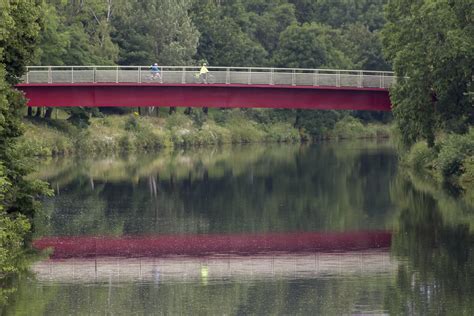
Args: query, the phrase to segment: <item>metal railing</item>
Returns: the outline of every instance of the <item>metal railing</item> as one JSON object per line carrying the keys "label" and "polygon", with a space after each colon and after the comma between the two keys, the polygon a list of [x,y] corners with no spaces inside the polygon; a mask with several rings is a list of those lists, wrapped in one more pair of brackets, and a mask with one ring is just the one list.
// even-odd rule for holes
{"label": "metal railing", "polygon": [[287,68],[237,67],[208,67],[209,72],[204,79],[199,76],[200,66],[160,66],[159,76],[154,76],[151,71],[150,66],[28,66],[26,74],[22,78],[24,83],[30,84],[39,83],[70,83],[136,83],[181,84],[201,83],[216,84],[279,85],[306,86],[351,87],[368,88],[388,88],[395,83],[396,79],[393,72],[354,70],[315,69]]}

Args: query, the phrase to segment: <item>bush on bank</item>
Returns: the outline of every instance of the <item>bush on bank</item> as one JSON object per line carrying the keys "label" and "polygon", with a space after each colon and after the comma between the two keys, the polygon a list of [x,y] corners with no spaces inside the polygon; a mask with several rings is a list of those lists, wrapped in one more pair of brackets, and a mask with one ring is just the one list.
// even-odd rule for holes
{"label": "bush on bank", "polygon": [[365,125],[359,120],[351,116],[346,116],[341,120],[336,123],[334,129],[328,133],[329,138],[348,139],[356,137],[359,138],[388,138],[390,135],[388,125],[376,124],[371,124]]}
{"label": "bush on bank", "polygon": [[433,148],[429,148],[425,141],[415,143],[409,150],[403,159],[404,163],[416,170],[427,170],[441,179],[448,180],[459,180],[461,185],[465,187],[471,186],[474,180],[474,129],[470,128],[470,132],[464,135],[452,134],[440,136],[438,140]]}

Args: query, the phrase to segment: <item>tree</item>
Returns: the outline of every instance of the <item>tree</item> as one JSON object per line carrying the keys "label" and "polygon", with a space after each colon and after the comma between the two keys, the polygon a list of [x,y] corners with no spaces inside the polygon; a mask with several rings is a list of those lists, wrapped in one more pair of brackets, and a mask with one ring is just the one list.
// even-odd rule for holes
{"label": "tree", "polygon": [[358,22],[367,26],[372,31],[380,28],[384,25],[383,7],[388,0],[340,0],[336,1],[332,0],[288,0],[295,5],[299,23],[304,23],[317,22],[329,25],[336,28],[343,27]]}
{"label": "tree", "polygon": [[[240,20],[244,20],[237,13],[242,12],[242,8],[236,10],[235,16],[226,16],[222,7],[217,5],[212,1],[196,1],[192,10],[193,14],[192,16],[194,24],[199,28],[200,36],[196,57],[197,60],[207,60],[210,65],[223,66],[260,66],[265,63],[267,53],[263,47],[242,30],[238,22]],[[233,3],[234,9],[237,4]]]}
{"label": "tree", "polygon": [[379,32],[371,32],[368,27],[361,23],[355,23],[348,26],[342,30],[342,35],[344,39],[341,43],[345,43],[339,48],[348,56],[350,56],[356,69],[371,70],[391,70],[390,66],[384,58],[382,50],[382,44]]}
{"label": "tree", "polygon": [[18,264],[21,256],[26,235],[30,228],[30,224],[26,216],[32,217],[38,206],[36,198],[39,194],[48,192],[44,183],[39,181],[33,181],[26,178],[28,170],[27,165],[17,151],[15,146],[16,140],[21,134],[21,113],[25,106],[25,100],[22,94],[12,87],[24,73],[25,67],[32,59],[39,31],[40,19],[40,8],[36,1],[2,1],[0,3],[0,288],[0,302],[6,300],[6,296],[10,290],[5,285],[8,276],[18,272]]}
{"label": "tree", "polygon": [[118,49],[117,45],[113,43],[110,34],[113,29],[111,22],[113,9],[121,3],[120,0],[99,0],[77,1],[67,0],[69,1],[51,1],[55,6],[58,13],[61,17],[62,26],[70,36],[70,39],[65,56],[64,64],[69,65],[88,65],[92,64],[105,65],[111,65],[116,63],[118,56]]}
{"label": "tree", "polygon": [[132,63],[149,64],[156,61],[163,65],[188,65],[192,63],[192,59],[195,54],[199,35],[188,14],[191,4],[190,0],[180,0],[176,1],[168,0],[154,1],[131,1],[123,5],[113,21],[115,28],[113,35],[114,41],[118,43],[120,48],[120,62],[128,64]]}
{"label": "tree", "polygon": [[297,23],[295,15],[295,9],[293,5],[286,3],[270,6],[261,15],[257,15],[255,18],[256,27],[254,36],[263,46],[269,54],[272,54],[278,45],[279,37],[282,32],[289,26]]}
{"label": "tree", "polygon": [[64,65],[64,63],[68,57],[68,48],[71,44],[70,39],[70,34],[64,27],[62,21],[62,17],[59,16],[55,7],[47,2],[43,2],[41,6],[42,19],[41,28],[41,32],[39,37],[35,63],[42,65]]}
{"label": "tree", "polygon": [[25,66],[32,61],[33,54],[35,49],[36,39],[39,29],[39,9],[35,1],[7,1],[3,0],[0,4],[2,13],[2,18],[0,21],[0,26],[2,29],[2,34],[0,34],[0,60],[4,65],[6,73],[6,80],[11,84],[19,82],[21,76],[25,70]]}
{"label": "tree", "polygon": [[36,207],[34,196],[41,191],[41,184],[25,179],[27,169],[15,149],[16,138],[21,135],[21,113],[25,106],[25,100],[20,92],[11,87],[22,75],[26,64],[32,60],[39,29],[39,8],[34,1],[14,1],[8,2],[2,1],[2,19],[0,19],[0,163],[5,169],[5,178],[8,184],[1,203],[5,211],[9,213],[17,212],[32,215]]}
{"label": "tree", "polygon": [[340,39],[340,32],[322,24],[312,23],[310,24],[306,23],[300,26],[295,24],[288,27],[285,31],[281,33],[279,45],[274,57],[276,65],[283,67],[298,68],[316,68],[320,67],[335,68],[351,68],[352,63],[337,46],[336,42]]}
{"label": "tree", "polygon": [[474,25],[471,20],[474,15],[474,6],[471,1],[451,1],[447,0],[433,1],[426,0],[413,2],[405,0],[389,2],[386,9],[387,23],[383,30],[383,40],[386,56],[392,63],[398,78],[396,86],[391,90],[391,96],[394,114],[405,143],[411,144],[420,139],[425,139],[430,146],[434,146],[435,134],[438,130],[463,133],[474,121],[472,101],[467,94],[469,86],[473,80],[474,50]]}

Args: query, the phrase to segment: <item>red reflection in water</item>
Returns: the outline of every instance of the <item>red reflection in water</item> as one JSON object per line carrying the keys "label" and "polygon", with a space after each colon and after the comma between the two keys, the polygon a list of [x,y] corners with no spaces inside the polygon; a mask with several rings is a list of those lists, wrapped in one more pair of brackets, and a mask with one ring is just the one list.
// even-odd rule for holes
{"label": "red reflection in water", "polygon": [[173,255],[202,256],[212,254],[235,254],[246,255],[273,252],[287,252],[352,251],[379,248],[388,248],[391,244],[391,233],[386,231],[371,231],[367,232],[319,233],[312,232],[294,233],[245,234],[182,235],[125,236],[121,237],[100,237],[90,236],[68,237],[45,237],[34,241],[33,246],[40,250],[52,247],[54,252],[51,258],[61,259],[66,258],[83,258],[100,256],[127,257],[157,257]]}

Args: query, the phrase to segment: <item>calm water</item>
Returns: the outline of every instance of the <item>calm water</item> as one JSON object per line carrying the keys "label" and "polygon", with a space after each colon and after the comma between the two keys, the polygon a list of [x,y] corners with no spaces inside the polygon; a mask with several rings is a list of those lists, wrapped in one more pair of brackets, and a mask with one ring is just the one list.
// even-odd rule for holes
{"label": "calm water", "polygon": [[11,286],[17,290],[1,314],[38,315],[93,315],[214,314],[221,315],[248,314],[474,314],[474,279],[473,246],[474,202],[459,195],[457,190],[437,187],[428,179],[399,170],[396,150],[389,144],[370,142],[320,143],[312,146],[288,145],[265,145],[191,150],[123,157],[61,159],[43,163],[36,176],[49,181],[57,194],[44,202],[44,213],[36,218],[34,243],[37,248],[54,247],[49,257],[33,263],[30,274],[23,276]]}

